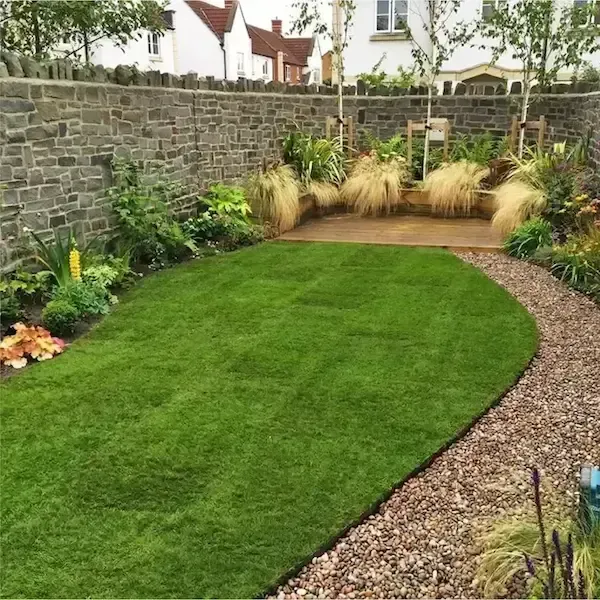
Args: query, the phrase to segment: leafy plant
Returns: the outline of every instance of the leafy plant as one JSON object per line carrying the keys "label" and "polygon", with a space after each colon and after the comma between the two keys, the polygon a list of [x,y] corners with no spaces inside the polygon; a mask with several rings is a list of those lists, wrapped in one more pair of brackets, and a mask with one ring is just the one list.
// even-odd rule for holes
{"label": "leafy plant", "polygon": [[0,323],[3,327],[16,321],[21,317],[22,313],[21,303],[16,295],[12,290],[8,289],[2,290],[0,287]]}
{"label": "leafy plant", "polygon": [[569,237],[567,243],[561,246],[555,246],[553,250],[553,263],[550,271],[559,279],[575,289],[585,292],[596,289],[596,286],[600,286],[600,230],[596,230],[588,235],[578,235]]}
{"label": "leafy plant", "polygon": [[375,87],[384,86],[390,88],[394,88],[405,89],[409,88],[415,84],[415,78],[414,69],[410,70],[405,70],[400,64],[397,68],[397,74],[393,75],[389,75],[380,68],[386,57],[386,52],[382,56],[369,73],[365,72],[359,74],[357,79],[361,80],[370,87]]}
{"label": "leafy plant", "polygon": [[487,167],[483,167],[476,163],[461,161],[445,164],[428,174],[424,182],[423,190],[428,193],[432,204],[432,212],[446,216],[468,215],[477,200],[477,193],[481,187],[482,182],[489,174]]}
{"label": "leafy plant", "polygon": [[508,142],[506,138],[496,139],[488,132],[483,134],[472,136],[458,134],[454,142],[450,156],[451,162],[460,161],[462,160],[487,166],[490,160],[498,158],[503,155],[508,151]]}
{"label": "leafy plant", "polygon": [[107,314],[109,311],[110,297],[106,289],[97,283],[82,281],[71,281],[67,285],[56,288],[52,295],[52,300],[67,302],[76,308],[81,318]]}
{"label": "leafy plant", "polygon": [[67,300],[63,299],[56,299],[49,302],[43,310],[41,315],[43,325],[52,333],[58,335],[65,335],[73,332],[77,324],[81,319],[81,315],[77,307]]}
{"label": "leafy plant", "polygon": [[130,249],[133,258],[145,262],[156,268],[168,262],[180,259],[187,253],[196,253],[197,247],[184,233],[179,225],[169,214],[169,203],[178,200],[183,193],[181,186],[155,174],[153,182],[144,180],[142,165],[133,162],[113,159],[113,173],[116,185],[108,190],[107,194],[117,218],[119,230]]}
{"label": "leafy plant", "polygon": [[64,350],[65,346],[64,342],[60,339],[51,336],[50,332],[38,326],[27,326],[20,322],[13,325],[15,331],[14,335],[5,336],[0,342],[0,364],[5,364],[14,368],[19,369],[25,367],[29,359],[33,359],[42,361],[50,359]]}
{"label": "leafy plant", "polygon": [[40,271],[35,273],[31,273],[20,269],[5,278],[0,280],[0,294],[14,294],[20,302],[40,300],[50,291],[50,286],[51,274],[47,271]]}
{"label": "leafy plant", "polygon": [[213,211],[207,210],[196,217],[190,218],[182,224],[184,230],[196,244],[201,245],[214,241],[218,247],[227,250],[231,250],[241,246],[253,245],[263,240],[264,236],[261,227],[235,219],[228,215],[222,215]]}
{"label": "leafy plant", "polygon": [[248,223],[251,212],[251,208],[246,199],[244,190],[240,188],[228,186],[221,184],[214,184],[209,189],[205,196],[200,199],[206,207],[220,215],[226,215],[235,220]]}
{"label": "leafy plant", "polygon": [[339,186],[345,178],[346,160],[343,147],[338,138],[329,140],[315,137],[300,131],[290,132],[284,139],[283,146],[283,161],[293,167],[302,185],[306,188],[314,181],[329,183]]}
{"label": "leafy plant", "polygon": [[542,218],[537,217],[527,221],[515,229],[507,238],[504,243],[504,249],[510,255],[519,258],[530,258],[540,247],[549,247],[552,243],[552,227],[550,223]]}
{"label": "leafy plant", "polygon": [[121,276],[120,271],[108,264],[101,264],[97,265],[91,266],[85,269],[82,274],[82,281],[96,285],[105,289],[109,289],[118,283]]}
{"label": "leafy plant", "polygon": [[246,188],[247,196],[256,212],[261,218],[274,224],[280,232],[284,232],[294,227],[299,219],[299,194],[300,186],[293,169],[290,165],[275,164],[270,166],[264,165],[261,169],[250,176]]}
{"label": "leafy plant", "polygon": [[405,158],[396,157],[383,161],[378,159],[376,152],[360,157],[355,163],[348,178],[344,183],[341,189],[341,196],[345,203],[353,207],[355,211],[362,215],[373,214],[387,214],[397,206],[405,202],[402,189],[407,183],[410,177]]}

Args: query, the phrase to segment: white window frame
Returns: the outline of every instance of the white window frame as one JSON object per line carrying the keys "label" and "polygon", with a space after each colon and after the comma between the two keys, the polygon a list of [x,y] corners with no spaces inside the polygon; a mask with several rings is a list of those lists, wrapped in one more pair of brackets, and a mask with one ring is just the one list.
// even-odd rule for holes
{"label": "white window frame", "polygon": [[481,12],[482,20],[487,20],[492,16],[490,15],[486,17],[484,10],[484,6],[491,5],[492,11],[497,10],[501,6],[509,4],[509,0],[481,0]]}
{"label": "white window frame", "polygon": [[[378,16],[384,16],[384,13],[379,13],[379,0],[375,0],[375,18],[374,29],[376,34],[395,33],[405,32],[409,25],[410,15],[410,6],[411,0],[380,0],[388,3],[388,10],[387,14],[388,22],[388,29],[378,29]],[[405,1],[407,5],[405,23],[402,28],[395,28],[395,11],[396,3],[401,1]]]}
{"label": "white window frame", "polygon": [[269,61],[268,59],[264,59],[262,63],[261,69],[262,71],[262,77],[266,79],[269,77]]}
{"label": "white window frame", "polygon": [[157,59],[161,57],[161,37],[159,33],[150,31],[148,34],[147,39],[148,53],[151,58]]}
{"label": "white window frame", "polygon": [[284,67],[284,81],[286,82],[290,82],[291,80],[291,65],[287,64]]}
{"label": "white window frame", "polygon": [[237,52],[237,73],[240,74],[245,74],[245,54],[242,52]]}
{"label": "white window frame", "polygon": [[584,4],[589,6],[590,5],[596,9],[596,14],[591,14],[589,20],[587,24],[592,26],[596,25],[600,25],[600,0],[573,0],[573,7],[577,7],[580,5]]}

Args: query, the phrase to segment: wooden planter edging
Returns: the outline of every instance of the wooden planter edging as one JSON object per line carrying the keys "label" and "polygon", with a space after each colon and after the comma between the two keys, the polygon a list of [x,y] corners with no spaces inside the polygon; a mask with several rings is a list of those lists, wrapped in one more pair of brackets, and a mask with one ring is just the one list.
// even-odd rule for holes
{"label": "wooden planter edging", "polygon": [[[478,191],[478,201],[469,215],[446,216],[433,214],[428,192],[420,189],[407,188],[403,190],[406,203],[396,207],[393,214],[415,214],[428,215],[437,218],[455,218],[474,217],[486,219],[491,219],[494,213],[494,203],[495,193],[488,191]],[[352,211],[348,206],[341,204],[322,208],[316,207],[313,195],[305,195],[300,197],[300,224],[311,218],[323,216],[329,214],[338,214],[351,213]]]}

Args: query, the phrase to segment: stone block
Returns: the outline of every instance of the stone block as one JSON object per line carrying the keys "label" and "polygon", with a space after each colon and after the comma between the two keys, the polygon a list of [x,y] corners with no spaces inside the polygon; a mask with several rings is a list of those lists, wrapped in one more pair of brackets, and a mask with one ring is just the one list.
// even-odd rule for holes
{"label": "stone block", "polygon": [[25,77],[32,78],[44,79],[48,79],[49,75],[47,66],[37,62],[34,58],[27,56],[19,56],[19,58]]}
{"label": "stone block", "polygon": [[9,77],[9,74],[8,69],[5,63],[1,61],[0,62],[0,78],[5,78]]}
{"label": "stone block", "polygon": [[1,92],[2,96],[10,98],[15,98],[30,99],[30,86],[29,82],[25,81],[11,80],[3,81],[1,85]]}
{"label": "stone block", "polygon": [[3,51],[0,52],[0,56],[3,62],[6,66],[8,71],[9,76],[19,78],[24,76],[24,72],[21,65],[19,57],[15,54],[9,52]]}
{"label": "stone block", "polygon": [[49,98],[53,98],[63,100],[75,100],[75,86],[69,83],[63,84],[47,84],[43,86],[43,95]]}
{"label": "stone block", "polygon": [[[4,98],[0,97],[0,114],[9,113],[20,113],[31,112],[35,110],[35,105],[29,100],[22,99],[18,98]],[[3,85],[6,83],[2,81]]]}
{"label": "stone block", "polygon": [[29,127],[25,130],[27,141],[36,140],[43,140],[47,138],[56,137],[58,134],[58,127],[56,124],[46,123],[48,124],[37,125]]}

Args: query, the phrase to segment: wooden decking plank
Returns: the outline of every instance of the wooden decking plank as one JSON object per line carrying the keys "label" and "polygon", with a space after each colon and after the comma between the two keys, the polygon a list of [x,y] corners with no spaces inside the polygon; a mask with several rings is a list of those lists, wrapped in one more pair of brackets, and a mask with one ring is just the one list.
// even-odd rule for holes
{"label": "wooden decking plank", "polygon": [[335,215],[314,219],[280,236],[280,240],[297,241],[352,242],[397,245],[443,247],[459,250],[468,250],[488,252],[500,251],[502,245],[501,236],[491,228],[489,221],[481,219],[464,218],[446,219],[409,215],[392,215],[387,217],[369,218],[362,218],[355,215]]}

